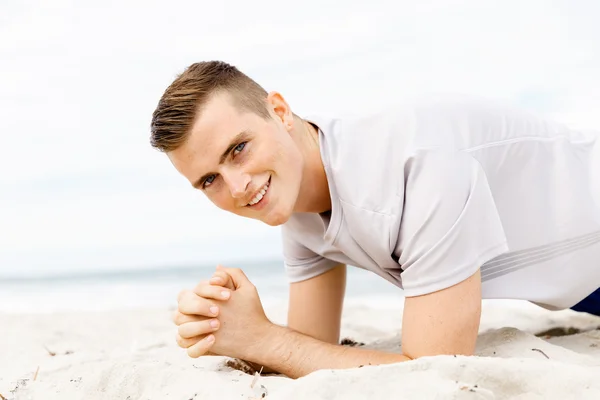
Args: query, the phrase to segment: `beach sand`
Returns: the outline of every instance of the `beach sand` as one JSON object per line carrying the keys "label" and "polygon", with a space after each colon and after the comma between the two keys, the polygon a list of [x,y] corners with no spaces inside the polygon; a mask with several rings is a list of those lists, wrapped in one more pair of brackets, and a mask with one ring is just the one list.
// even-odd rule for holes
{"label": "beach sand", "polygon": [[[487,301],[484,306],[476,357],[448,356],[430,357],[393,365],[373,366],[344,370],[322,370],[296,380],[281,376],[253,376],[227,366],[227,357],[209,357],[190,359],[174,342],[175,329],[169,310],[136,310],[101,312],[28,315],[0,314],[0,394],[7,399],[124,399],[219,399],[253,399],[265,394],[267,399],[578,399],[600,399],[600,318],[568,311],[550,312],[527,303],[515,301]],[[347,303],[344,312],[342,335],[374,348],[400,352],[401,306],[383,308]],[[267,314],[275,322],[284,324],[286,305],[266,307]],[[535,336],[552,329],[551,335]]]}

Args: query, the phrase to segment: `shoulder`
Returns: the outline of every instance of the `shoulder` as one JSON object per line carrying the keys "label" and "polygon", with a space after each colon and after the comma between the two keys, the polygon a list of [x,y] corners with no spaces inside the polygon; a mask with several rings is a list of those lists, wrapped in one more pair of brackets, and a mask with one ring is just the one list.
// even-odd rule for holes
{"label": "shoulder", "polygon": [[415,125],[419,135],[432,135],[445,136],[454,133],[461,133],[474,132],[487,129],[504,128],[502,129],[512,128],[512,125],[523,126],[523,124],[540,123],[544,122],[544,118],[533,111],[516,105],[504,100],[478,96],[441,94],[419,97],[408,101],[406,108],[411,110]]}
{"label": "shoulder", "polygon": [[449,287],[472,275],[482,264],[507,250],[504,228],[484,170],[478,161],[467,153],[459,151],[429,151],[412,158],[408,172],[402,218],[395,253],[403,270],[402,281],[407,296],[429,293]]}
{"label": "shoulder", "polygon": [[319,126],[321,133],[320,138],[321,154],[330,187],[337,197],[347,204],[374,211],[385,213],[389,211],[383,199],[395,198],[403,192],[398,190],[402,184],[402,171],[406,153],[410,146],[413,119],[410,111],[405,109],[395,112],[388,110],[363,116],[325,119],[314,118],[309,120]]}
{"label": "shoulder", "polygon": [[431,217],[430,213],[435,211],[436,217],[433,221],[436,225],[447,225],[446,228],[453,224],[472,197],[475,187],[485,182],[484,186],[487,188],[487,182],[484,171],[478,161],[469,154],[463,151],[440,149],[430,149],[417,152],[407,161],[405,171],[404,222],[406,228],[412,225],[413,219],[417,219],[419,224]]}

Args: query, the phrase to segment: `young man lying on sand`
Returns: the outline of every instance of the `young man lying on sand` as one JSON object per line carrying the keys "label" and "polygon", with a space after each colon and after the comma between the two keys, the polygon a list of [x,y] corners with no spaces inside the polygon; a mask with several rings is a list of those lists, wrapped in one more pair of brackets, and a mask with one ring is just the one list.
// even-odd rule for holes
{"label": "young man lying on sand", "polygon": [[[178,171],[219,208],[282,228],[285,267],[291,282],[287,327],[275,325],[266,318],[257,291],[241,270],[219,268],[211,279],[179,295],[175,322],[178,326],[177,342],[192,357],[213,354],[239,358],[295,378],[324,368],[344,368],[398,362],[430,355],[454,354],[473,355],[477,338],[482,298],[524,299],[549,309],[571,308],[600,315],[600,180],[593,167],[600,168],[600,141],[596,133],[579,132],[522,112],[478,101],[430,101],[393,109],[351,119],[299,118],[279,92],[268,92],[234,67],[222,62],[203,62],[192,65],[166,89],[153,115],[151,144],[165,153]],[[405,290],[401,355],[338,345],[347,265],[360,266]]]}

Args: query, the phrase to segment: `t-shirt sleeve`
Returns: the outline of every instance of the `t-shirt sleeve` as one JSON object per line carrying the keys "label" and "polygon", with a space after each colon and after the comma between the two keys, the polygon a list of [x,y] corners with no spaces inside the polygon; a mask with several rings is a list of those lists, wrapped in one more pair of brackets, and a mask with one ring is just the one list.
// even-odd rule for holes
{"label": "t-shirt sleeve", "polygon": [[405,170],[405,194],[399,238],[394,252],[402,269],[401,275],[402,285],[407,297],[422,295],[445,289],[459,283],[474,274],[484,263],[508,250],[505,234],[497,208],[484,171],[479,162],[466,152],[425,151],[408,160]]}
{"label": "t-shirt sleeve", "polygon": [[284,227],[282,230],[282,238],[284,265],[287,277],[289,282],[298,282],[309,279],[324,273],[335,267],[338,263],[314,252],[295,239],[294,234]]}

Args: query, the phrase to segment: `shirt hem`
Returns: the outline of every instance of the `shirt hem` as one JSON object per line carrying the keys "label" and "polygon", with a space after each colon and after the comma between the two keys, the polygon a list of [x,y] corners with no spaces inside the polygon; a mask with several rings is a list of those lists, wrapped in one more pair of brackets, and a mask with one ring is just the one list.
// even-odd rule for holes
{"label": "shirt hem", "polygon": [[404,297],[413,297],[433,293],[453,286],[465,280],[474,274],[486,262],[510,250],[506,241],[504,241],[481,253],[471,264],[470,262],[471,267],[460,272],[452,276],[452,279],[445,280],[441,282],[430,283],[426,285],[422,285],[406,288],[403,284]]}
{"label": "shirt hem", "polygon": [[[287,279],[289,283],[295,283],[304,281],[315,277],[325,273],[334,268],[337,263],[333,265],[326,265],[315,267],[311,267],[309,270],[306,266],[296,265],[292,266],[288,264],[285,264],[285,267],[287,275]],[[295,271],[293,270],[300,269],[300,271]]]}

